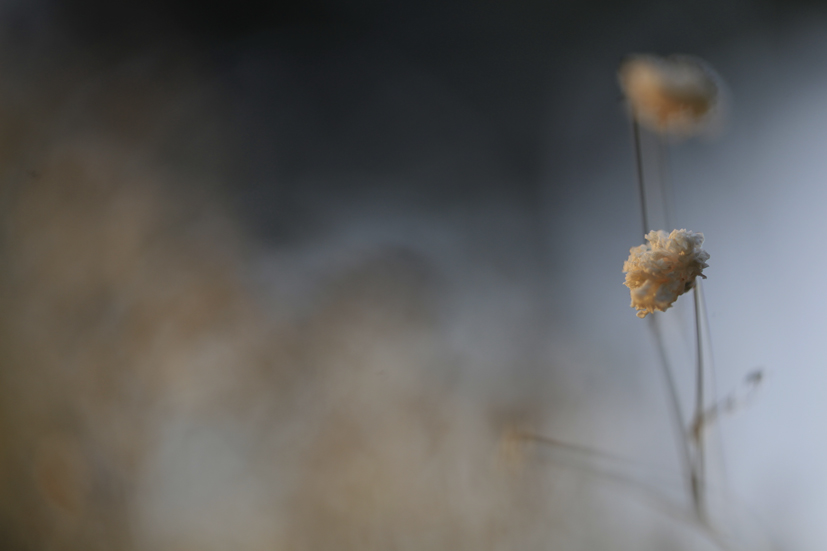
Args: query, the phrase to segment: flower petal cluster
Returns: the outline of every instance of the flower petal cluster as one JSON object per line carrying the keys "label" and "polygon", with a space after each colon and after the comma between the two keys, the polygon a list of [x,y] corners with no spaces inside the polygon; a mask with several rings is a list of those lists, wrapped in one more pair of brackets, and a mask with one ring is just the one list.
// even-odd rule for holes
{"label": "flower petal cluster", "polygon": [[629,257],[624,264],[623,271],[626,275],[625,284],[631,291],[631,306],[637,309],[637,316],[641,318],[657,310],[664,311],[670,307],[679,296],[692,288],[697,276],[705,278],[701,270],[708,267],[709,254],[701,248],[704,238],[703,234],[682,229],[673,231],[669,234],[662,230],[649,232],[645,237],[647,243],[631,249]]}
{"label": "flower petal cluster", "polygon": [[664,58],[648,55],[636,55],[628,58],[619,69],[619,81],[633,116],[639,123],[655,132],[682,135],[694,134],[706,128],[719,111],[721,91],[718,78],[706,64],[697,58],[686,56],[673,56]]}

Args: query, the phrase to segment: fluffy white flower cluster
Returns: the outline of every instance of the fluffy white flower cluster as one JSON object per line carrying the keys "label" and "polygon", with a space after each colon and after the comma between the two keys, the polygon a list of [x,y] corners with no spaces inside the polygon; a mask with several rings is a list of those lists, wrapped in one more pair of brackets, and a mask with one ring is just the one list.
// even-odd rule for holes
{"label": "fluffy white flower cluster", "polygon": [[642,318],[656,310],[665,311],[676,301],[677,297],[691,289],[697,276],[705,278],[701,271],[708,266],[709,254],[701,248],[704,238],[702,233],[684,230],[673,230],[670,235],[661,230],[649,232],[645,237],[648,243],[632,248],[628,260],[624,263],[623,270],[626,275],[625,284],[631,291],[631,306],[637,309],[637,316]]}
{"label": "fluffy white flower cluster", "polygon": [[619,70],[619,81],[633,115],[640,123],[655,132],[682,135],[694,134],[707,128],[720,113],[720,81],[711,69],[699,59],[687,56],[673,56],[664,58],[648,55],[637,55],[627,58]]}

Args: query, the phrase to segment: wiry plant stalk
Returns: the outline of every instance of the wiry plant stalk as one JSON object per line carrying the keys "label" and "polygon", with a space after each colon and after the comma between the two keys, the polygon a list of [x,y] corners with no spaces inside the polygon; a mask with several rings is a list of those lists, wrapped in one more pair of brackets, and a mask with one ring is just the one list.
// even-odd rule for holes
{"label": "wiry plant stalk", "polygon": [[665,344],[657,322],[654,316],[650,316],[648,324],[653,335],[667,391],[668,400],[675,430],[674,431],[679,451],[679,455],[684,473],[684,480],[688,481],[688,490],[692,500],[693,508],[697,514],[699,510],[699,495],[696,491],[696,479],[691,450],[685,431],[686,424],[681,410],[677,387],[669,362]]}
{"label": "wiry plant stalk", "polygon": [[644,239],[646,235],[650,230],[650,226],[647,208],[646,191],[644,180],[644,174],[640,133],[640,127],[634,114],[631,118],[636,167],[637,178],[642,219],[642,224]]}
{"label": "wiry plant stalk", "polygon": [[697,515],[700,520],[705,520],[705,498],[704,494],[705,470],[704,427],[704,368],[703,343],[701,321],[701,297],[699,288],[700,282],[696,280],[693,292],[696,336],[696,378],[695,411],[693,418],[693,428],[691,432],[695,450],[695,459],[692,471],[692,477],[693,500]]}
{"label": "wiry plant stalk", "polygon": [[[702,432],[703,404],[703,356],[699,302],[696,281],[695,296],[695,318],[697,351],[695,413],[693,420],[693,428],[691,437],[687,437],[687,425],[683,417],[676,383],[669,362],[665,343],[656,319],[652,315],[649,326],[653,334],[663,373],[680,455],[694,512],[699,521],[706,522],[704,480],[703,473],[705,466]],[[647,206],[647,200],[640,127],[634,112],[631,119],[638,187],[641,210],[644,240],[651,228],[651,224]],[[666,192],[662,188],[661,193],[665,209],[667,205]],[[665,172],[665,168],[661,165],[661,172]],[[659,142],[659,150],[663,148]]]}
{"label": "wiry plant stalk", "polygon": [[673,216],[675,200],[673,188],[671,184],[670,173],[669,140],[667,136],[661,135],[656,135],[658,170],[658,175],[661,193],[665,224],[667,228],[673,228]]}

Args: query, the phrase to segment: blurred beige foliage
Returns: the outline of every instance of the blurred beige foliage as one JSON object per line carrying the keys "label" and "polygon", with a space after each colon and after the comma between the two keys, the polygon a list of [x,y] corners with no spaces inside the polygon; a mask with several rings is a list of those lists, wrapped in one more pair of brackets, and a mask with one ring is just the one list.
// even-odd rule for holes
{"label": "blurred beige foliage", "polygon": [[[174,66],[147,69],[139,65],[107,79],[93,78],[80,66],[17,81],[0,90],[1,192],[0,239],[0,540],[4,549],[94,550],[325,549],[512,549],[538,517],[535,496],[519,473],[498,465],[499,424],[489,409],[455,394],[428,367],[452,361],[439,334],[428,280],[409,276],[428,263],[391,250],[371,252],[348,269],[330,275],[312,307],[300,316],[270,316],[247,272],[257,249],[220,205],[222,195],[197,171],[162,161],[159,149],[182,138],[168,137],[194,120],[187,106],[204,99],[196,77]],[[31,94],[15,95],[14,87],[29,87]],[[208,156],[221,159],[221,150],[207,148]],[[165,90],[154,83],[169,78]]]}

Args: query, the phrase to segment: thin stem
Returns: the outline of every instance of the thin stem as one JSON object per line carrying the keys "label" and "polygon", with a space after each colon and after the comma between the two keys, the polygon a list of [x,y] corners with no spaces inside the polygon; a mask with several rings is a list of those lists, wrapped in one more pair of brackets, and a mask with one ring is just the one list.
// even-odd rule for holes
{"label": "thin stem", "polygon": [[[672,415],[679,452],[688,485],[694,511],[699,521],[704,522],[705,516],[702,504],[702,485],[698,470],[698,462],[694,461],[689,439],[686,433],[686,424],[681,410],[677,387],[669,362],[664,340],[654,315],[652,315],[649,322],[655,341],[667,389],[667,394]],[[645,237],[651,227],[646,202],[646,191],[640,128],[633,112],[632,121],[632,129],[640,203],[641,207],[643,232]]]}
{"label": "thin stem", "polygon": [[653,334],[667,391],[668,400],[675,429],[675,435],[680,459],[688,486],[694,509],[697,515],[699,508],[698,494],[696,490],[697,485],[697,477],[693,466],[691,450],[685,432],[686,424],[681,410],[677,387],[669,362],[663,338],[654,315],[648,317],[648,322]]}
{"label": "thin stem", "polygon": [[662,135],[658,135],[657,140],[658,149],[659,173],[661,196],[664,212],[664,217],[666,229],[673,228],[674,193],[669,176],[670,170],[670,162],[669,155],[668,138]]}
{"label": "thin stem", "polygon": [[644,178],[642,152],[640,133],[640,127],[633,112],[632,121],[632,129],[634,146],[636,163],[636,168],[641,209],[642,219],[642,223],[644,238],[649,233],[650,227],[649,219],[647,209],[647,205]]}
{"label": "thin stem", "polygon": [[696,377],[695,410],[692,434],[695,447],[695,464],[694,474],[697,479],[692,485],[696,494],[695,500],[696,511],[700,519],[704,519],[704,492],[705,462],[704,434],[704,354],[701,317],[702,307],[698,288],[699,282],[696,282],[693,291],[694,300],[696,339]]}
{"label": "thin stem", "polygon": [[[703,287],[699,281],[696,287],[696,291],[699,295],[699,301],[701,306],[702,318],[704,329],[703,335],[705,348],[708,352],[706,356],[706,371],[709,376],[710,395],[709,400],[713,404],[719,404],[718,391],[718,386],[716,378],[717,373],[714,360],[714,355],[712,354],[713,344],[707,307]],[[724,453],[724,441],[720,425],[715,432],[720,453],[716,460],[720,465],[721,479],[725,483],[728,478],[726,460]]]}

